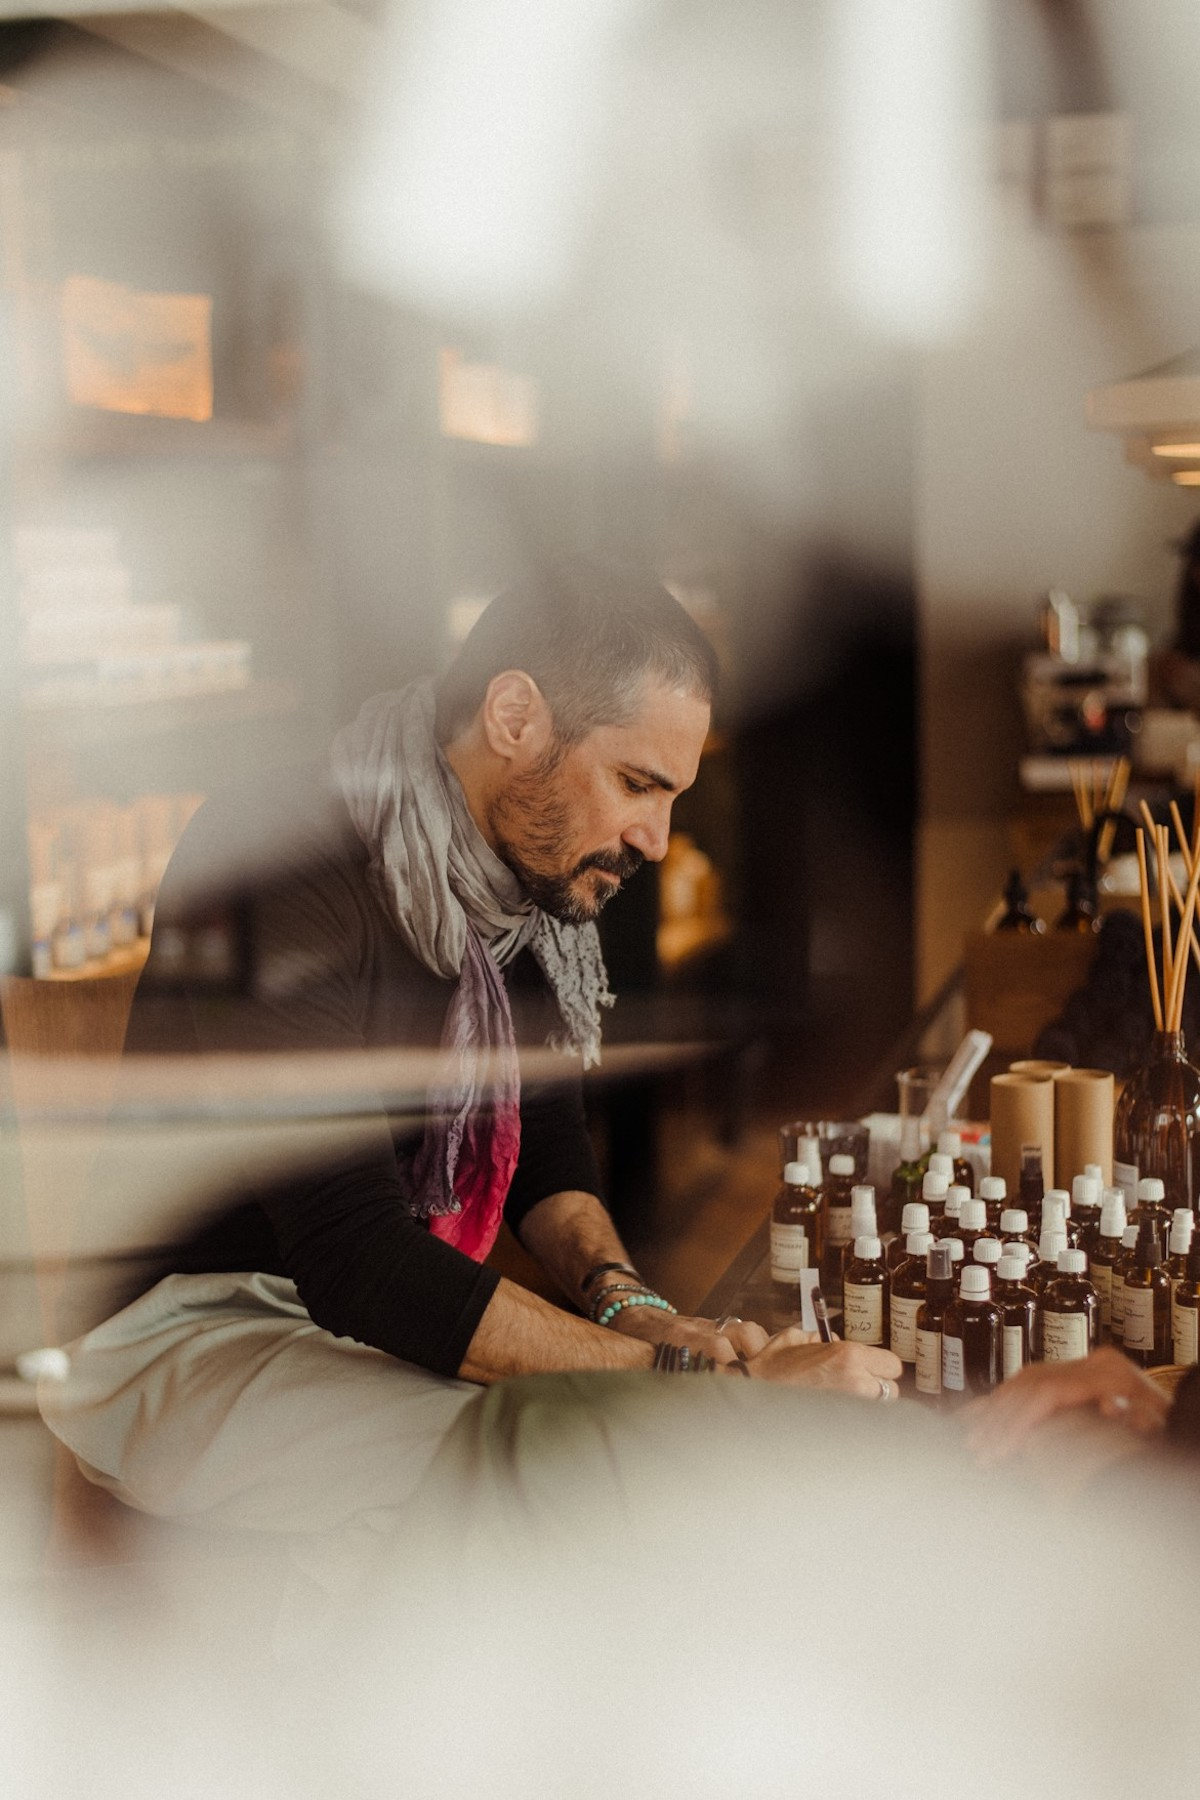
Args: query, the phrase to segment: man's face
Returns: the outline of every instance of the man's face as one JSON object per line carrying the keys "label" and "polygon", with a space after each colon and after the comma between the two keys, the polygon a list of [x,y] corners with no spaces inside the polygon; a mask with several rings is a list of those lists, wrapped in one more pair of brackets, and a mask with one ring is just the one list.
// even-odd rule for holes
{"label": "man's face", "polygon": [[528,768],[512,774],[492,802],[486,823],[499,854],[519,878],[531,898],[552,916],[575,924],[590,922],[645,860],[661,861],[666,851],[673,797],[694,782],[710,720],[709,702],[649,680],[636,713],[626,724],[596,727],[574,746],[554,746]]}

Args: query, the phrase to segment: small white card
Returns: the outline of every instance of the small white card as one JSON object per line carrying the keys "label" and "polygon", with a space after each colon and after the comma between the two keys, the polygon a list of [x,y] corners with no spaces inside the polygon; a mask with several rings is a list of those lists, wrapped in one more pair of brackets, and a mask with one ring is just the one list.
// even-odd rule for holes
{"label": "small white card", "polygon": [[807,1268],[800,1271],[801,1327],[809,1331],[817,1331],[817,1321],[813,1304],[813,1293],[819,1286],[820,1272],[818,1268]]}

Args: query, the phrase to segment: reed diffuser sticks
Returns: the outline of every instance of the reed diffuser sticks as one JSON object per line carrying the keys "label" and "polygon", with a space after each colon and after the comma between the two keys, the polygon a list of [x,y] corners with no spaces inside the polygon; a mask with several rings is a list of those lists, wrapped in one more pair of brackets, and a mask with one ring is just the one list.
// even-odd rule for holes
{"label": "reed diffuser sticks", "polygon": [[[1069,761],[1068,766],[1079,821],[1085,833],[1091,833],[1098,814],[1119,812],[1123,806],[1130,780],[1131,766],[1128,758],[1120,757],[1109,763],[1093,760],[1086,763],[1074,760]],[[1103,826],[1097,846],[1097,855],[1100,863],[1106,863],[1111,853],[1116,824],[1111,818]]]}
{"label": "reed diffuser sticks", "polygon": [[[1188,948],[1196,955],[1194,925],[1200,882],[1200,857],[1185,849],[1184,860],[1189,873],[1187,895],[1179,905],[1177,885],[1175,894],[1181,917],[1177,936],[1172,943],[1170,924],[1170,896],[1173,883],[1169,867],[1170,833],[1166,826],[1158,826],[1149,818],[1147,831],[1138,828],[1137,841],[1143,927],[1151,1000],[1157,1030],[1172,1033],[1180,1032],[1189,959]],[[1147,833],[1153,838],[1162,937],[1161,986],[1153,939],[1154,931],[1147,851]]]}

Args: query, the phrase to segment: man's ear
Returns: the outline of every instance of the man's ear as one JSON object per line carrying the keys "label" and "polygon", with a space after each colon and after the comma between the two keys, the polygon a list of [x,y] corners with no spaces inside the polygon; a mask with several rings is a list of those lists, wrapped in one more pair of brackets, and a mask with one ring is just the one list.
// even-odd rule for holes
{"label": "man's ear", "polygon": [[493,677],[487,688],[481,708],[480,723],[489,749],[506,760],[522,763],[536,759],[548,747],[553,735],[553,722],[549,707],[536,682],[523,671],[510,670]]}

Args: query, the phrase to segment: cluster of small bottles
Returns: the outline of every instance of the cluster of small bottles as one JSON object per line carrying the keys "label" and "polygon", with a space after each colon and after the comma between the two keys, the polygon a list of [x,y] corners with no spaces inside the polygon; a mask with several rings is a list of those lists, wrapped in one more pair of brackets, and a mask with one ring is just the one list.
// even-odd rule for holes
{"label": "cluster of small bottles", "polygon": [[921,1180],[921,1199],[904,1203],[899,1232],[886,1243],[878,1225],[874,1187],[855,1183],[853,1159],[834,1156],[822,1184],[817,1147],[787,1168],[771,1221],[772,1275],[781,1308],[794,1307],[803,1268],[819,1267],[826,1300],[842,1308],[842,1335],[847,1339],[891,1348],[918,1394],[930,1399],[984,1394],[1031,1362],[1076,1360],[1107,1340],[1119,1346],[1141,1367],[1200,1361],[1200,1238],[1191,1209],[1167,1210],[1163,1182],[1149,1177],[1138,1183],[1135,1211],[1128,1219],[1121,1189],[1103,1187],[1100,1168],[1091,1166],[1073,1181],[1072,1191],[1049,1189],[1032,1205],[1009,1206],[1004,1180],[985,1176],[975,1197],[954,1133],[946,1133]]}

